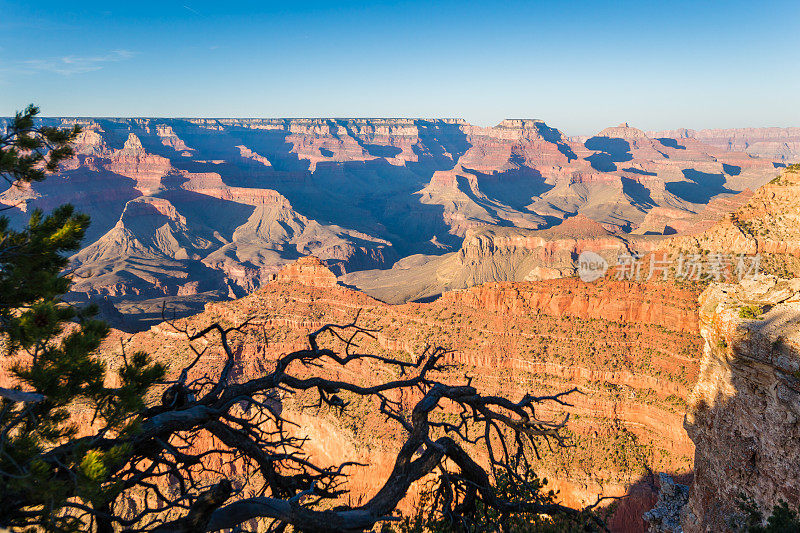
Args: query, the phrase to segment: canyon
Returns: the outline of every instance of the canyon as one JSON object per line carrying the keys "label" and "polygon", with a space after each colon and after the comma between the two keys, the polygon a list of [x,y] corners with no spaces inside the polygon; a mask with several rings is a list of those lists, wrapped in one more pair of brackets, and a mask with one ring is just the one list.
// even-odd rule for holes
{"label": "canyon", "polygon": [[[537,120],[507,120],[492,128],[480,128],[456,119],[86,119],[48,119],[54,124],[83,124],[75,156],[56,177],[28,186],[12,186],[0,195],[13,222],[19,224],[33,211],[71,202],[94,219],[84,248],[72,257],[75,275],[71,301],[94,301],[116,328],[101,350],[109,365],[119,364],[119,350],[144,350],[169,363],[173,373],[191,360],[187,339],[172,326],[195,331],[215,321],[228,326],[251,322],[234,340],[236,379],[249,379],[267,371],[278,356],[305,346],[307,333],[325,324],[352,321],[378,332],[358,349],[410,361],[431,344],[449,348],[450,377],[468,374],[480,391],[512,397],[578,388],[566,406],[541,408],[543,417],[569,415],[570,449],[542,451],[536,470],[569,506],[585,506],[600,496],[626,496],[610,509],[609,525],[615,532],[644,532],[643,513],[655,505],[660,482],[654,473],[666,473],[692,485],[682,492],[665,480],[660,487],[686,497],[677,518],[685,532],[722,531],[734,516],[740,488],[765,511],[781,499],[797,504],[800,496],[791,468],[798,460],[798,343],[800,252],[800,177],[793,129],[644,132],[624,123],[587,138],[571,138]],[[370,496],[390,469],[399,441],[370,404],[355,402],[348,412],[307,406],[301,396],[281,398],[281,407],[309,440],[308,451],[322,462],[356,461],[370,466],[356,469],[349,482],[353,497]],[[638,283],[607,276],[589,284],[576,278],[578,255],[591,250],[613,265],[619,254],[758,254],[768,275],[734,284],[666,280]],[[339,370],[324,366],[309,371],[361,380],[390,377],[368,363]],[[223,353],[211,338],[193,376],[218,372]],[[216,466],[234,479],[239,474],[233,464]],[[410,494],[401,509],[413,508],[418,493]]]}
{"label": "canyon", "polygon": [[[453,350],[446,361],[452,366],[441,378],[447,380],[468,373],[479,390],[512,398],[578,388],[566,407],[542,405],[538,412],[545,419],[571,414],[568,432],[572,448],[541,451],[535,469],[566,504],[577,506],[592,504],[598,496],[629,496],[617,506],[610,521],[616,531],[644,531],[641,514],[654,503],[656,490],[649,472],[665,472],[684,477],[691,474],[694,446],[682,428],[684,403],[698,374],[701,340],[697,333],[696,290],[663,285],[604,280],[590,285],[575,279],[491,283],[445,293],[441,298],[425,303],[387,304],[336,283],[334,274],[316,258],[308,257],[288,266],[252,294],[235,301],[206,303],[204,313],[159,324],[130,337],[118,332],[107,341],[104,351],[112,361],[123,337],[126,351],[145,350],[162,360],[170,361],[175,372],[192,357],[185,337],[173,327],[195,331],[215,321],[228,327],[249,320],[248,327],[231,345],[237,355],[234,379],[251,379],[269,370],[277,356],[306,346],[306,334],[326,323],[346,323],[358,316],[358,324],[377,331],[374,339],[359,342],[359,351],[412,360],[428,345],[441,345]],[[373,494],[391,468],[400,441],[374,407],[353,397],[354,404],[341,412],[308,406],[301,396],[281,398],[284,415],[299,424],[301,434],[310,438],[309,451],[323,464],[351,460],[369,465],[352,471],[349,485],[353,499]],[[307,371],[366,383],[392,377],[377,365],[359,363],[337,370],[333,364]],[[209,349],[193,372],[197,375],[216,372],[224,356],[212,337],[203,343]],[[401,508],[406,511],[413,507],[416,498],[413,492]]]}
{"label": "canyon", "polygon": [[[412,360],[428,344],[452,348],[450,378],[465,372],[479,390],[513,397],[578,388],[566,407],[540,409],[543,417],[569,415],[570,448],[542,452],[536,470],[569,506],[585,506],[600,496],[626,496],[609,511],[608,524],[614,532],[646,531],[645,514],[653,531],[726,531],[742,517],[738,504],[743,495],[768,514],[781,499],[797,506],[800,498],[793,469],[800,454],[798,435],[800,351],[800,286],[797,278],[761,274],[735,283],[630,282],[607,276],[589,284],[572,277],[482,283],[445,291],[438,298],[392,305],[353,289],[316,257],[305,257],[281,269],[252,294],[234,301],[207,303],[202,314],[163,323],[126,339],[126,349],[143,349],[181,365],[187,361],[186,341],[172,326],[196,330],[214,322],[232,326],[250,319],[252,328],[236,340],[237,377],[247,379],[263,373],[279,355],[304,347],[306,334],[326,323],[345,323],[357,316],[360,324],[377,330],[374,339],[359,346],[363,351]],[[670,237],[641,236],[640,251],[765,253],[767,266],[790,264],[800,253],[793,247],[800,167],[791,165],[761,188],[729,201],[736,209],[714,224]],[[399,442],[369,405],[356,404],[350,413],[305,407],[302,398],[284,397],[283,411],[296,420],[313,456],[327,462],[351,460],[370,464],[351,478],[353,494],[371,495],[390,468]],[[475,266],[498,260],[495,245],[545,251],[553,262],[559,260],[551,245],[561,241],[560,226],[573,238],[563,248],[574,251],[582,238],[606,243],[614,252],[637,242],[630,236],[622,239],[591,220],[574,217],[549,230],[532,230],[527,236],[494,234],[491,245],[475,243]],[[383,376],[377,368],[362,365],[344,371],[349,380]],[[212,373],[221,360],[220,348],[212,343],[199,371]],[[104,349],[110,358],[117,348],[121,332]],[[416,495],[413,491],[400,508],[405,511],[414,508]],[[664,519],[665,494],[681,501],[669,503],[670,520]],[[551,232],[549,242],[536,232]],[[680,489],[672,477],[689,484]],[[334,370],[324,367],[314,370],[325,374]],[[464,240],[479,240],[480,231]]]}
{"label": "canyon", "polygon": [[674,253],[697,254],[725,253],[759,255],[761,271],[786,278],[800,277],[800,166],[796,164],[788,167],[749,197],[745,203],[726,215],[718,222],[705,230],[675,237],[664,244]]}
{"label": "canyon", "polygon": [[[201,311],[204,302],[245,296],[273,277],[282,267],[306,255],[316,255],[347,283],[387,301],[402,302],[484,282],[546,279],[575,273],[574,255],[593,243],[608,250],[649,251],[658,236],[685,232],[736,208],[747,194],[768,181],[794,155],[751,149],[767,138],[794,139],[794,130],[727,130],[711,136],[685,130],[649,134],[623,123],[586,138],[572,138],[536,119],[506,119],[494,127],[478,127],[459,119],[258,119],[63,118],[41,120],[52,126],[79,124],[84,130],[76,144],[76,155],[54,178],[27,186],[11,187],[0,195],[7,216],[20,225],[34,208],[48,210],[67,201],[93,217],[84,248],[72,258],[77,278],[71,296],[74,301],[95,301],[116,326],[132,331],[154,324],[164,298],[181,314]],[[497,260],[488,267],[474,263],[492,250]],[[409,267],[426,274],[415,281],[404,276]],[[726,144],[719,141],[727,135],[737,141]]]}
{"label": "canyon", "polygon": [[781,128],[774,127],[766,128],[703,129],[699,130],[681,129],[647,133],[652,137],[678,139],[694,139],[717,147],[725,150],[743,152],[759,157],[775,158],[789,162],[797,162],[800,157],[800,128]]}
{"label": "canyon", "polygon": [[[682,512],[682,522],[686,532],[723,531],[743,513],[738,504],[742,499],[752,501],[767,516],[782,499],[795,509],[800,501],[800,486],[796,466],[800,460],[800,326],[800,278],[788,280],[769,275],[756,280],[747,280],[737,285],[722,284],[709,287],[700,297],[700,330],[705,343],[699,377],[689,398],[685,427],[696,446],[694,479],[688,501]],[[751,314],[742,313],[743,309],[758,309]]]}
{"label": "canyon", "polygon": [[729,531],[743,520],[742,504],[749,502],[767,517],[782,500],[795,510],[800,504],[800,491],[795,466],[800,456],[800,308],[800,278],[797,267],[800,253],[797,218],[800,213],[800,164],[786,168],[775,178],[755,192],[746,203],[711,227],[694,235],[676,237],[669,245],[673,253],[722,253],[751,254],[759,256],[764,274],[745,278],[736,283],[712,283],[700,294],[698,302],[699,332],[703,339],[703,351],[698,378],[688,398],[684,427],[695,445],[693,481],[690,487],[682,488],[668,480],[655,509],[648,514],[654,531],[698,533],[710,531]]}

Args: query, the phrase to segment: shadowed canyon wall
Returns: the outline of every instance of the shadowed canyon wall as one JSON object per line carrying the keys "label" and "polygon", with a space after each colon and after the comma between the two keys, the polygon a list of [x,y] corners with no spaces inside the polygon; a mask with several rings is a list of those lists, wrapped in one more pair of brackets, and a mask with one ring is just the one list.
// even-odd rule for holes
{"label": "shadowed canyon wall", "polygon": [[[677,531],[678,526],[688,532],[727,531],[733,525],[742,523],[741,498],[749,499],[767,516],[781,499],[795,509],[800,505],[800,492],[796,466],[800,457],[800,285],[798,265],[800,254],[799,215],[800,167],[791,164],[777,177],[754,193],[745,204],[706,231],[676,238],[671,243],[673,251],[704,254],[721,253],[747,254],[761,258],[761,269],[784,276],[764,275],[745,279],[737,284],[713,284],[702,293],[699,300],[700,331],[705,342],[699,377],[690,397],[685,426],[696,446],[694,480],[690,491],[676,490],[669,482],[655,511],[658,527],[653,531]],[[671,525],[665,528],[664,516]]]}

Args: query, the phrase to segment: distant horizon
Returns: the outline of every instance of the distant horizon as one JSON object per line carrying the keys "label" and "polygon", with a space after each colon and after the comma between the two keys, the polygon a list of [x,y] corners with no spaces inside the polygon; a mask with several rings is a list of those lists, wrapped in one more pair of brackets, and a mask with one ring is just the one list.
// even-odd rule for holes
{"label": "distant horizon", "polygon": [[[79,119],[112,120],[116,119],[125,120],[145,119],[152,120],[190,120],[194,119],[217,120],[426,120],[430,121],[441,120],[458,120],[463,121],[469,125],[485,128],[498,128],[503,121],[510,120],[538,121],[558,130],[567,137],[581,137],[590,136],[611,127],[618,127],[626,122],[619,122],[608,125],[590,133],[574,133],[568,132],[557,125],[542,119],[533,117],[507,117],[494,124],[488,125],[472,122],[463,117],[447,116],[304,116],[210,116],[198,115],[176,116],[142,115],[47,115],[43,114],[38,117],[45,119]],[[778,129],[800,129],[800,125],[778,126],[763,125],[759,126],[701,127],[693,127],[679,126],[654,129],[650,128],[643,128],[628,122],[629,127],[648,133],[681,130],[699,131],[710,130]],[[1,116],[0,118],[9,119],[11,115]]]}
{"label": "distant horizon", "polygon": [[247,1],[223,4],[203,0],[153,1],[121,4],[95,0],[69,4],[47,0],[26,3],[0,0],[0,100],[4,116],[34,101],[47,116],[164,117],[419,117],[462,116],[470,123],[488,128],[508,116],[536,116],[571,136],[588,135],[624,121],[651,132],[669,129],[726,129],[748,127],[796,127],[800,122],[800,69],[798,65],[800,3],[792,0],[773,0],[758,5],[741,0],[720,4],[682,0],[666,3],[625,0],[618,2],[508,0],[499,5],[467,0],[438,0],[303,2]]}

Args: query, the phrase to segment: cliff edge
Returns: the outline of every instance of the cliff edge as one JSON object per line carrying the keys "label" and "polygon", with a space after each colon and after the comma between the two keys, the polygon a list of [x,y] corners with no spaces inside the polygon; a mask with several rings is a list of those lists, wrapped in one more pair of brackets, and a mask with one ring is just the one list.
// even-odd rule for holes
{"label": "cliff edge", "polygon": [[681,514],[684,532],[729,531],[731,526],[741,520],[737,503],[741,495],[751,500],[768,515],[779,500],[785,500],[795,509],[800,503],[800,477],[797,470],[800,459],[800,279],[785,280],[774,276],[761,276],[735,284],[713,284],[700,295],[700,330],[705,343],[699,378],[690,396],[684,426],[696,446],[694,479],[688,503]]}

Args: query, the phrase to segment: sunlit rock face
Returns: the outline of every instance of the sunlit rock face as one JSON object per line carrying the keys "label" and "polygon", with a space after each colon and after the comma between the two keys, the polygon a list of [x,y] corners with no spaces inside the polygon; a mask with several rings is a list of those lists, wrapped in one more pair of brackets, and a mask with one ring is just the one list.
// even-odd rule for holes
{"label": "sunlit rock face", "polygon": [[[69,202],[93,217],[83,250],[74,259],[81,280],[74,288],[75,299],[106,298],[125,311],[145,310],[146,300],[190,294],[199,301],[245,295],[272,278],[282,267],[305,255],[315,255],[336,274],[388,268],[409,257],[457,254],[461,258],[427,268],[441,277],[426,281],[429,290],[450,283],[451,288],[487,281],[553,278],[575,271],[567,256],[588,244],[580,227],[551,237],[561,242],[524,248],[540,237],[528,233],[556,227],[564,220],[591,220],[611,234],[599,247],[629,247],[628,232],[644,235],[690,232],[711,202],[722,215],[737,206],[723,201],[748,187],[753,190],[773,177],[778,160],[760,158],[688,138],[657,138],[625,123],[584,139],[572,139],[538,119],[508,119],[493,127],[477,127],[459,119],[310,119],[46,119],[50,125],[80,124],[84,129],[76,141],[76,154],[58,175],[29,187],[14,187],[0,194],[0,201],[19,225],[36,206],[46,209]],[[496,232],[497,268],[475,269],[470,265]]]}
{"label": "sunlit rock face", "polygon": [[313,256],[308,256],[300,259],[294,263],[286,266],[273,278],[280,283],[297,283],[308,286],[315,287],[328,288],[336,286],[338,284],[336,275],[317,258]]}
{"label": "sunlit rock face", "polygon": [[800,167],[794,165],[781,170],[778,175],[753,193],[749,194],[746,202],[721,218],[718,222],[704,231],[677,236],[667,241],[667,247],[677,252],[694,253],[714,253],[760,255],[760,269],[766,272],[784,277],[800,277]]}
{"label": "sunlit rock face", "polygon": [[[674,252],[697,254],[745,254],[760,258],[760,269],[781,274],[748,275],[737,284],[713,283],[699,296],[699,329],[704,341],[699,377],[689,398],[684,426],[695,445],[694,480],[686,502],[679,513],[682,530],[687,532],[728,531],[733,523],[742,523],[741,498],[750,499],[767,516],[781,499],[795,508],[800,504],[800,486],[796,472],[800,454],[800,280],[797,276],[800,254],[797,218],[800,214],[800,170],[796,165],[785,168],[771,181],[747,196],[747,201],[707,229],[670,239],[665,245]],[[675,531],[676,506],[686,497],[675,498],[676,492],[670,484],[660,500],[658,508],[648,515],[655,531]]]}
{"label": "sunlit rock face", "polygon": [[700,328],[705,344],[699,377],[690,397],[685,426],[696,447],[694,480],[688,505],[684,512],[683,523],[687,532],[725,531],[740,513],[737,503],[741,495],[752,500],[768,515],[780,499],[786,501],[795,509],[800,503],[800,479],[797,475],[797,465],[800,460],[800,279],[785,280],[771,276],[764,276],[737,284],[715,284],[700,295]]}
{"label": "sunlit rock face", "polygon": [[[580,506],[595,502],[597,495],[633,495],[621,504],[612,521],[614,531],[643,532],[642,513],[655,501],[646,469],[682,475],[691,472],[694,448],[682,426],[685,401],[697,376],[701,345],[697,330],[696,292],[665,285],[600,280],[590,284],[574,279],[511,283],[492,283],[448,293],[433,302],[390,305],[336,283],[334,275],[314,258],[305,258],[285,268],[254,293],[234,301],[208,303],[204,312],[178,321],[194,330],[215,321],[233,325],[251,318],[252,332],[233,338],[237,380],[262,376],[280,355],[307,346],[306,335],[327,323],[347,323],[358,314],[359,325],[379,331],[359,342],[359,352],[381,354],[412,361],[428,343],[453,349],[441,380],[458,380],[468,373],[474,385],[486,392],[518,399],[527,393],[540,394],[577,387],[581,392],[570,397],[569,406],[543,406],[537,412],[543,419],[571,414],[568,426],[575,447],[550,453],[545,445],[535,468],[568,505]],[[328,410],[300,409],[314,403],[300,396],[283,398],[284,414],[301,425],[298,431],[310,438],[309,451],[325,465],[348,459],[370,465],[352,469],[353,499],[373,495],[385,480],[404,434],[388,426],[375,405],[355,402],[351,411],[340,414]],[[127,341],[126,349],[143,349],[157,357],[169,357],[176,372],[187,353],[184,340],[168,324],[159,324]],[[311,372],[366,384],[395,376],[373,361],[336,368],[329,360],[320,367],[292,368],[291,372]],[[214,338],[209,340],[209,349],[195,368],[196,373],[216,373],[223,358]],[[109,341],[104,349],[109,357],[118,349],[118,341]],[[407,511],[415,504],[414,494],[401,505]],[[476,448],[473,456],[486,460],[484,452]],[[409,409],[413,398],[402,399]]]}

